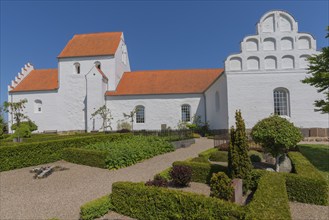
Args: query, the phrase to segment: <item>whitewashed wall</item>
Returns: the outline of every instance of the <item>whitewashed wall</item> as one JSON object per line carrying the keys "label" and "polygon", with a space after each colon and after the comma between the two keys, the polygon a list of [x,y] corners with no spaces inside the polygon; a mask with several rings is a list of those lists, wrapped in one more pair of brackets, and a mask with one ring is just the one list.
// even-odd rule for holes
{"label": "whitewashed wall", "polygon": [[227,77],[228,91],[228,110],[229,126],[234,125],[234,114],[237,109],[241,109],[247,128],[251,128],[258,121],[274,113],[274,109],[273,90],[280,87],[288,89],[290,96],[290,108],[291,116],[290,120],[297,126],[306,128],[315,127],[328,127],[328,115],[324,115],[314,111],[313,103],[315,99],[321,98],[323,96],[317,93],[315,88],[307,84],[302,84],[300,81],[305,78],[307,65],[306,57],[318,53],[316,50],[316,41],[310,34],[298,32],[298,27],[297,23],[292,16],[285,12],[281,11],[272,11],[265,14],[257,25],[257,35],[245,37],[241,45],[241,53],[229,56],[225,62],[225,73]]}
{"label": "whitewashed wall", "polygon": [[228,119],[227,114],[228,116],[227,93],[227,88],[226,75],[222,74],[211,86],[205,93],[206,99],[206,114],[207,120],[210,124],[210,128],[213,129],[227,129],[228,125]]}
{"label": "whitewashed wall", "polygon": [[[122,35],[121,40],[117,50],[115,54],[115,72],[114,70],[115,76],[115,80],[112,82],[116,84],[115,85],[114,89],[116,88],[124,72],[130,72],[130,66],[128,52],[127,46],[125,42],[123,34]],[[113,90],[113,87],[110,87],[109,90]]]}
{"label": "whitewashed wall", "polygon": [[[42,132],[45,130],[61,130],[61,125],[60,121],[63,120],[60,116],[62,112],[61,108],[57,103],[59,97],[57,91],[44,91],[40,92],[18,92],[8,95],[8,101],[18,102],[23,99],[27,99],[29,101],[25,105],[25,109],[24,113],[33,121],[35,122],[38,127],[38,132]],[[35,100],[42,100],[42,112],[35,112]],[[10,124],[9,129],[11,126],[11,118],[9,113],[8,116],[8,120]],[[15,121],[12,123],[16,123]]]}
{"label": "whitewashed wall", "polygon": [[133,110],[137,106],[142,104],[145,108],[145,123],[134,123],[134,129],[137,130],[146,129],[157,130],[161,129],[161,124],[165,124],[172,129],[177,129],[178,122],[181,120],[181,106],[184,104],[189,104],[191,107],[191,117],[195,114],[201,116],[203,121],[204,121],[205,110],[203,94],[175,94],[173,95],[146,95],[124,96],[106,96],[106,102],[107,106],[111,111],[114,118],[112,126],[115,131],[117,128],[117,121],[124,119],[123,113],[128,113]]}

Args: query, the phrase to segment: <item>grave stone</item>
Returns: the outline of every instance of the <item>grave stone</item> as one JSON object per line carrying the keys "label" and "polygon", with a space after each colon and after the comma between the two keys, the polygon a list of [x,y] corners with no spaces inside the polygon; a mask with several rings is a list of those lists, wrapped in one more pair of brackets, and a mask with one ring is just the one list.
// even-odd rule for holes
{"label": "grave stone", "polygon": [[243,190],[242,188],[243,184],[242,179],[233,179],[232,181],[232,185],[234,189],[234,191],[233,196],[231,201],[235,203],[240,204],[240,205],[243,204]]}

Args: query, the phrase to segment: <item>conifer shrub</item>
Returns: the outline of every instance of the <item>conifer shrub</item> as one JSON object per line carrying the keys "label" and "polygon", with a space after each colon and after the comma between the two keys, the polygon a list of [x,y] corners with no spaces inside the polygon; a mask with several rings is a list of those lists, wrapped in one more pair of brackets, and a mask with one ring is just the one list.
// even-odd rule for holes
{"label": "conifer shrub", "polygon": [[230,140],[228,154],[228,174],[231,179],[238,178],[243,179],[244,185],[243,184],[245,193],[249,187],[248,184],[250,181],[250,173],[252,169],[252,165],[248,153],[248,139],[246,133],[245,124],[241,114],[240,110],[236,112],[235,116],[236,122],[236,128],[232,127],[230,133]]}
{"label": "conifer shrub", "polygon": [[192,176],[192,170],[190,167],[186,166],[174,165],[172,170],[170,171],[170,175],[172,179],[172,183],[176,186],[180,187],[189,186],[187,185],[191,182]]}
{"label": "conifer shrub", "polygon": [[217,172],[219,173],[214,173],[210,181],[210,189],[211,191],[210,196],[222,199],[227,200],[227,201],[231,199],[233,195],[234,189],[231,183],[231,180],[225,173],[221,172]]}
{"label": "conifer shrub", "polygon": [[146,186],[150,186],[163,187],[168,187],[169,183],[168,180],[160,175],[155,175],[153,180],[150,180],[145,183]]}

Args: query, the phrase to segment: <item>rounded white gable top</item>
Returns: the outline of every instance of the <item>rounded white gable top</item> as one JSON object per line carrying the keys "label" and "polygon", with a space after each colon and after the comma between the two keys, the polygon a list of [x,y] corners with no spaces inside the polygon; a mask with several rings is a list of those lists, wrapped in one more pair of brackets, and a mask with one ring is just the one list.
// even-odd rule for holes
{"label": "rounded white gable top", "polygon": [[298,32],[298,28],[297,23],[293,16],[288,13],[284,11],[278,10],[273,10],[275,11],[270,11],[264,14],[261,18],[257,26],[257,32],[260,33],[283,32]]}

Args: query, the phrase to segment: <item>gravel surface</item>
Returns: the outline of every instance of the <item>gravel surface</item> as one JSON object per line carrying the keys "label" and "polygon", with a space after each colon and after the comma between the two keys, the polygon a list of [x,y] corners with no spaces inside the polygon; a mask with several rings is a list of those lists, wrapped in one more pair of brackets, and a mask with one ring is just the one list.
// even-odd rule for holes
{"label": "gravel surface", "polygon": [[155,174],[171,166],[174,161],[183,160],[197,156],[198,153],[213,147],[213,140],[204,138],[196,139],[196,143],[189,147],[176,150],[176,151],[160,155],[129,167],[110,171],[103,169],[74,164],[63,161],[59,161],[48,165],[57,165],[69,168],[69,170],[55,172],[44,179],[33,179],[33,174],[29,172],[32,168],[46,165],[34,166],[10,171],[0,172],[0,219],[12,219],[17,220],[22,219],[26,220],[33,219],[33,220],[54,218],[67,219],[79,219],[80,206],[87,202],[102,196],[111,192],[111,187],[113,182],[122,181],[132,181],[137,182],[152,179]]}
{"label": "gravel surface", "polygon": [[324,206],[314,205],[302,203],[293,202],[289,202],[291,214],[292,216],[292,220],[328,220],[329,218],[329,206]]}

